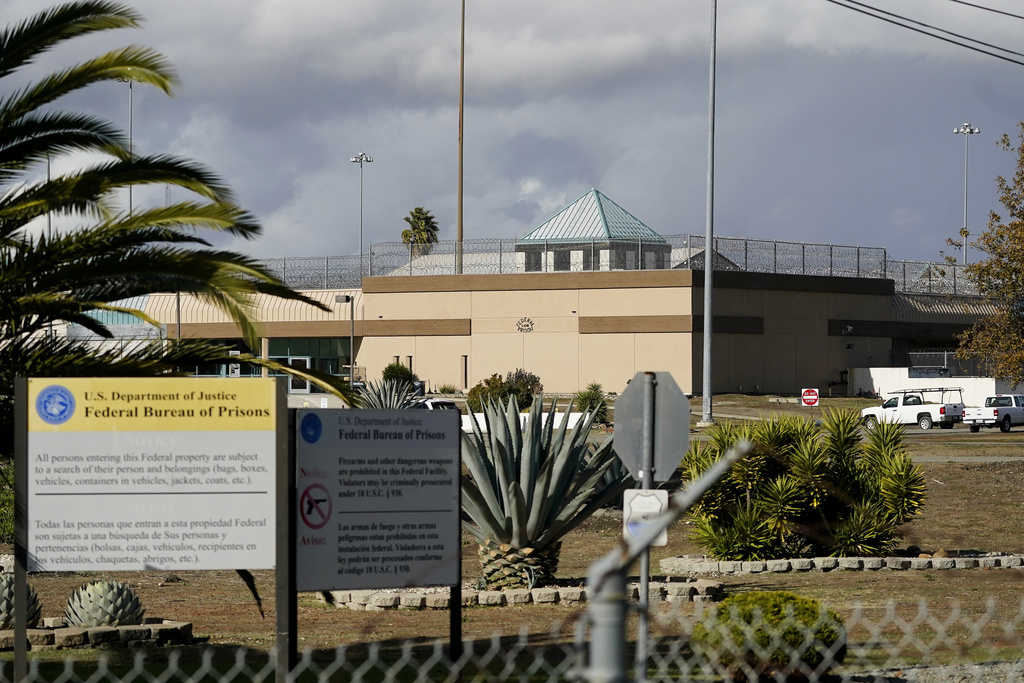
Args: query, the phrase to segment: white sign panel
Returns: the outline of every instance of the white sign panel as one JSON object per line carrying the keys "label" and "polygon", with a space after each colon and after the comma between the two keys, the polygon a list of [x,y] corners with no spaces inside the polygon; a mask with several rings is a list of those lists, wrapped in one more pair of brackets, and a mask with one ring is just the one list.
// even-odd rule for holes
{"label": "white sign panel", "polygon": [[[638,538],[647,522],[668,510],[668,491],[657,489],[650,490],[628,489],[624,491],[623,506],[623,533],[625,538]],[[667,530],[663,530],[651,545],[656,546],[666,546],[668,542]]]}
{"label": "white sign panel", "polygon": [[364,589],[415,586],[458,585],[460,543],[459,476],[460,425],[457,411],[377,410],[328,410],[299,410],[296,440],[298,522],[296,557],[296,584],[299,591]]}
{"label": "white sign panel", "polygon": [[63,378],[28,380],[27,471],[27,539],[28,571],[273,568],[275,564],[275,488],[277,445],[277,394],[275,380],[251,379],[139,378]]}
{"label": "white sign panel", "polygon": [[801,397],[802,405],[806,407],[814,407],[818,405],[819,401],[819,392],[817,388],[804,388],[801,392]]}

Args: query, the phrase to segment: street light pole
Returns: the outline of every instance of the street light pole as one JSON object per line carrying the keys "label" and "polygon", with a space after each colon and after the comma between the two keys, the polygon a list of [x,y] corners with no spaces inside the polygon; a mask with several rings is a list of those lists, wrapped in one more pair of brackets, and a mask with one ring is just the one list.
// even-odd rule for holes
{"label": "street light pole", "polygon": [[359,208],[359,279],[361,288],[361,280],[364,274],[363,267],[363,163],[373,163],[373,158],[360,151],[357,155],[351,158],[350,162],[359,164],[360,170],[360,185]]}
{"label": "street light pole", "polygon": [[464,75],[465,53],[465,27],[466,1],[462,0],[460,43],[459,101],[458,118],[458,147],[457,212],[456,259],[456,274],[462,275],[463,270],[463,128],[464,106]]}
{"label": "street light pole", "polygon": [[714,192],[715,99],[717,43],[717,0],[712,0],[711,41],[709,76],[708,147],[706,215],[704,262],[704,300],[702,386],[702,415],[698,426],[709,426],[714,424],[712,394],[713,389],[712,374],[713,306],[713,292],[714,242],[713,238]]}
{"label": "street light pole", "polygon": [[978,127],[972,127],[970,123],[965,122],[962,126],[954,129],[954,134],[964,134],[965,138],[964,175],[964,204],[963,225],[960,234],[963,239],[963,246],[964,264],[967,265],[967,260],[968,238],[969,234],[967,221],[968,219],[968,146],[970,135],[981,133]]}
{"label": "street light pole", "polygon": [[[133,153],[133,80],[129,77],[119,77],[117,80],[121,82],[127,82],[129,86],[129,117],[128,140],[128,152],[130,157]],[[128,186],[129,214],[132,214],[133,204],[133,187],[130,183]]]}

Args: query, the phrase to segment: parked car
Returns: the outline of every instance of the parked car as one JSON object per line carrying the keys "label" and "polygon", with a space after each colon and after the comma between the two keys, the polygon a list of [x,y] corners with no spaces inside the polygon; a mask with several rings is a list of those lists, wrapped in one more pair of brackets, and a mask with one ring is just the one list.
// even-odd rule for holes
{"label": "parked car", "polygon": [[[952,428],[954,424],[963,420],[965,406],[962,397],[962,387],[940,387],[938,388],[907,389],[890,392],[892,397],[885,401],[881,406],[863,409],[861,413],[861,421],[867,429],[873,429],[881,422],[889,422],[899,424],[916,424],[923,430],[931,429],[936,424],[945,429]],[[925,397],[933,397],[939,399],[934,402],[927,401]]]}
{"label": "parked car", "polygon": [[446,399],[440,399],[430,398],[416,404],[413,408],[417,409],[436,410],[455,410],[461,412],[458,405],[453,401]]}
{"label": "parked car", "polygon": [[986,397],[983,407],[972,407],[965,410],[964,421],[973,433],[979,432],[982,427],[989,428],[998,426],[1002,432],[1009,432],[1013,426],[1024,424],[1024,395],[1010,394],[1003,394]]}

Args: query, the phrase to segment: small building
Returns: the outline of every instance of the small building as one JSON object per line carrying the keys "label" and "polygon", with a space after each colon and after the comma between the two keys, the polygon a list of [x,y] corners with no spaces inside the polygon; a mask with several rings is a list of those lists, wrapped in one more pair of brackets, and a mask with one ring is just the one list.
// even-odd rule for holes
{"label": "small building", "polygon": [[515,243],[515,251],[522,256],[523,272],[566,272],[665,269],[669,267],[672,249],[667,240],[599,191],[592,189]]}

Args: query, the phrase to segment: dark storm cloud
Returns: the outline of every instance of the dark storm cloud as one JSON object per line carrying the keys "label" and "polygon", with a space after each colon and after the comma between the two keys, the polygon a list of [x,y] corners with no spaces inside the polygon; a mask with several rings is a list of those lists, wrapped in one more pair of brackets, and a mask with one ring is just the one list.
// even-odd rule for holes
{"label": "dark storm cloud", "polygon": [[[364,240],[398,240],[408,210],[424,205],[438,217],[442,238],[454,238],[458,116],[459,0],[353,0],[349,2],[245,0],[138,0],[132,4],[147,20],[144,28],[75,41],[40,60],[35,75],[125,43],[147,44],[166,54],[178,68],[183,85],[173,100],[147,89],[134,91],[134,134],[139,150],[192,156],[219,172],[266,227],[264,239],[239,246],[259,256],[353,253],[358,248],[360,171],[348,158],[363,150],[376,160],[363,168]],[[984,131],[970,141],[969,222],[977,232],[995,204],[994,176],[1012,172],[1012,160],[993,144],[1024,116],[1020,84],[1024,70],[819,2],[800,0],[737,0],[719,3],[719,68],[716,152],[716,230],[718,234],[886,247],[896,257],[933,258],[962,224],[964,140],[951,129],[967,120]],[[467,3],[464,223],[467,237],[514,237],[529,230],[594,186],[662,234],[704,231],[707,157],[707,91],[710,3],[655,0],[629,4],[607,0],[524,0],[518,3]],[[934,0],[883,0],[884,8],[999,44],[1018,45],[1024,24]],[[120,122],[128,120],[125,93],[113,85],[79,94],[68,103]],[[0,20],[11,23],[41,8],[37,0],[13,0],[0,7]],[[1011,0],[992,0],[999,8],[1013,9]]]}

